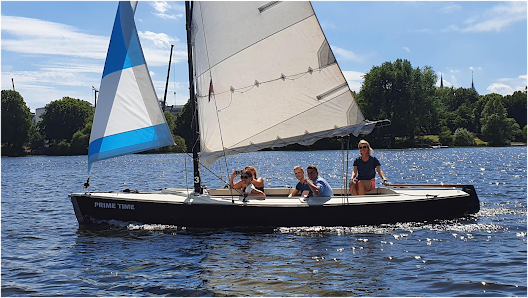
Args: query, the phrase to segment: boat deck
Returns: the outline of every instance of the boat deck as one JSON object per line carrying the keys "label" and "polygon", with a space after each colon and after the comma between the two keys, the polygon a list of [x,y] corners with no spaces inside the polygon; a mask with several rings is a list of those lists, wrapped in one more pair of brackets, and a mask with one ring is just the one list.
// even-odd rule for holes
{"label": "boat deck", "polygon": [[284,207],[291,206],[340,205],[370,204],[388,202],[400,202],[422,200],[438,199],[469,196],[467,193],[459,189],[451,188],[412,188],[400,188],[396,189],[378,188],[362,196],[353,196],[344,194],[344,190],[340,188],[334,189],[334,197],[314,197],[306,198],[298,196],[294,197],[287,197],[292,189],[280,188],[270,188],[265,190],[267,197],[248,197],[244,200],[243,196],[239,195],[236,191],[228,189],[213,189],[207,190],[203,195],[193,195],[192,190],[182,189],[164,189],[160,191],[144,192],[120,192],[98,193],[85,193],[93,199],[107,199],[133,201],[146,201],[163,203],[184,204],[207,204],[265,206],[280,206]]}

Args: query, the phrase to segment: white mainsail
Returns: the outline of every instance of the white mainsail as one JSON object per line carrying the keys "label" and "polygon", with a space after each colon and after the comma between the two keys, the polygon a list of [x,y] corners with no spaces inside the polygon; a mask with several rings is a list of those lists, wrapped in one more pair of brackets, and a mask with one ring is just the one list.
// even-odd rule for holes
{"label": "white mainsail", "polygon": [[265,148],[279,147],[295,143],[309,145],[322,138],[350,134],[369,134],[376,124],[365,120],[335,59],[314,12],[310,2],[265,2],[243,1],[232,2],[214,1],[196,1],[193,8],[192,27],[193,63],[199,120],[201,149],[200,162],[208,167],[220,156],[255,151]]}
{"label": "white mainsail", "polygon": [[122,155],[173,145],[174,141],[160,107],[158,101],[143,54],[134,20],[134,12],[137,2],[120,2],[115,21],[105,64],[90,140],[88,161],[90,169],[93,162]]}

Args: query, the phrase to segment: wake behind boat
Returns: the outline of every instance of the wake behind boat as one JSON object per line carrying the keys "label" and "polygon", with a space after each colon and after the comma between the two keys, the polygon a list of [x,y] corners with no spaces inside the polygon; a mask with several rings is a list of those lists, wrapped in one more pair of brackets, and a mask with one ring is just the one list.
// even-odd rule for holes
{"label": "wake behind boat", "polygon": [[[195,116],[191,129],[196,137],[193,146],[194,190],[168,189],[152,192],[133,191],[100,193],[87,192],[70,194],[79,225],[102,224],[112,220],[193,227],[272,226],[348,226],[456,218],[479,211],[479,201],[473,185],[423,186],[400,185],[395,188],[377,188],[363,196],[350,196],[347,190],[335,189],[332,197],[289,198],[290,189],[265,189],[266,198],[243,197],[239,191],[228,189],[208,189],[202,185],[199,168],[211,166],[216,160],[229,155],[295,144],[309,145],[322,138],[366,135],[387,121],[368,121],[362,114],[340,69],[309,2],[186,2],[190,97],[191,108]],[[91,173],[93,163],[104,159],[174,144],[172,137],[158,103],[138,37],[134,19],[134,6],[127,2],[120,2],[106,60],[90,142],[88,162]],[[253,129],[241,129],[241,123]]]}

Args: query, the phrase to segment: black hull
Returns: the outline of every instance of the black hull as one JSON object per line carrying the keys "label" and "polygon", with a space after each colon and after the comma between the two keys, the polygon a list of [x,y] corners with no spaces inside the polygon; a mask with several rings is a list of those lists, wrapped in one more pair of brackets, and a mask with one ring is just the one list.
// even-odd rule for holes
{"label": "black hull", "polygon": [[[112,220],[153,224],[161,224],[188,227],[210,228],[252,226],[290,227],[299,226],[351,226],[384,224],[400,222],[418,222],[457,218],[479,212],[479,201],[473,186],[467,186],[464,190],[470,196],[446,198],[425,198],[403,202],[390,202],[341,205],[333,206],[314,206],[294,207],[192,204],[138,201],[129,202],[121,199],[117,200],[97,198],[84,194],[70,195],[80,225],[105,224],[105,221]],[[94,207],[94,201],[105,203],[119,208],[98,208]],[[133,210],[120,208],[129,203],[135,205]]]}

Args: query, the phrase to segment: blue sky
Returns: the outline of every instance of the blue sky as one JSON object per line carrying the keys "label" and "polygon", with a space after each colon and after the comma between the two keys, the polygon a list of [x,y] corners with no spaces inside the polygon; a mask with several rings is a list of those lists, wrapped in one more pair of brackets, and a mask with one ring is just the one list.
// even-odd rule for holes
{"label": "blue sky", "polygon": [[[472,70],[476,89],[480,94],[497,93],[505,95],[524,88],[527,84],[527,2],[391,2],[313,1],[313,6],[327,38],[352,90],[359,91],[364,73],[386,61],[393,61],[400,58],[409,60],[413,67],[431,66],[438,75],[443,74],[444,86],[470,87]],[[12,89],[11,77],[15,79],[15,89],[20,92],[32,111],[64,96],[79,98],[93,103],[92,86],[99,87],[105,59],[118,2],[108,1],[91,2],[65,1],[48,2],[2,1],[0,5],[1,13],[1,75],[2,89]],[[136,22],[146,59],[159,97],[163,98],[170,48],[174,44],[173,62],[167,98],[167,104],[184,104],[188,97],[186,38],[183,1],[140,1],[136,14]]]}

